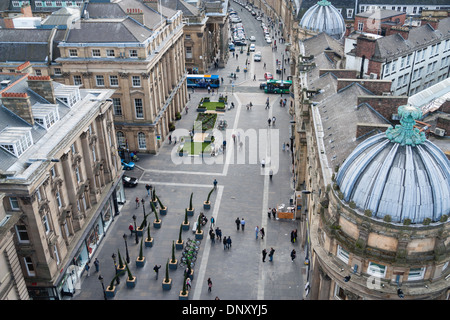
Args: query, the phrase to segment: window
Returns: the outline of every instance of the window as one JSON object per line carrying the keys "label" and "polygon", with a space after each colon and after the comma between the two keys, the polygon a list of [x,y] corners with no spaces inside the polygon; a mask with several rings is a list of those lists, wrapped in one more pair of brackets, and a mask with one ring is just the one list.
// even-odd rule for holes
{"label": "window", "polygon": [[50,231],[50,227],[48,221],[47,215],[44,215],[42,218],[42,222],[46,233],[47,235]]}
{"label": "window", "polygon": [[381,277],[381,278],[385,277],[386,271],[386,266],[385,266],[371,262],[370,261],[367,271],[367,273],[376,277]]}
{"label": "window", "polygon": [[59,192],[56,192],[56,201],[58,205],[58,208],[61,208],[62,204],[60,194]]}
{"label": "window", "polygon": [[186,34],[185,37],[186,40],[191,40],[191,35],[190,34]]}
{"label": "window", "polygon": [[110,86],[113,86],[114,87],[119,85],[118,76],[116,75],[111,75],[109,76],[110,82]]}
{"label": "window", "polygon": [[37,189],[36,192],[36,196],[38,201],[41,201],[42,199],[42,197],[39,189]]}
{"label": "window", "polygon": [[190,47],[186,47],[186,59],[192,59],[193,55],[192,54],[192,48]]}
{"label": "window", "polygon": [[421,267],[423,268],[411,268],[409,272],[408,279],[408,281],[420,280],[424,278],[425,271],[425,267]]}
{"label": "window", "polygon": [[92,49],[92,57],[101,57],[100,49]]}
{"label": "window", "polygon": [[337,257],[341,260],[348,264],[349,260],[349,252],[345,250],[339,245],[338,244],[337,253]]}
{"label": "window", "polygon": [[80,75],[74,75],[73,78],[74,85],[82,85],[82,80]]}
{"label": "window", "polygon": [[133,50],[129,50],[129,56],[132,58],[136,58],[138,57],[138,53],[136,49],[131,49]]}
{"label": "window", "polygon": [[143,132],[139,132],[138,135],[138,145],[139,149],[146,149],[146,138],[144,133]]}
{"label": "window", "polygon": [[397,60],[396,60],[392,62],[392,65],[391,72],[395,72],[396,70],[396,66]]}
{"label": "window", "polygon": [[406,62],[406,66],[409,67],[411,63],[412,54],[409,54],[407,57]]}
{"label": "window", "polygon": [[55,178],[56,176],[56,172],[55,167],[52,167],[50,171],[52,178]]}
{"label": "window", "polygon": [[347,9],[347,18],[352,18],[353,14],[353,9]]}
{"label": "window", "polygon": [[358,22],[358,29],[359,31],[363,31],[364,25],[364,23],[362,22]]}
{"label": "window", "polygon": [[120,131],[118,131],[117,134],[117,141],[120,148],[126,148],[126,141],[124,133]]}
{"label": "window", "polygon": [[69,56],[72,57],[78,57],[78,54],[77,49],[69,49]]}
{"label": "window", "polygon": [[42,71],[39,69],[35,69],[35,75],[37,76],[41,76],[42,75]]}
{"label": "window", "polygon": [[54,245],[53,246],[54,259],[56,260],[57,265],[61,264],[60,263],[60,260],[57,247],[58,246]]}
{"label": "window", "polygon": [[339,300],[345,300],[346,297],[344,289],[343,289],[336,284],[335,286],[334,297]]}
{"label": "window", "polygon": [[141,81],[140,76],[132,76],[132,86],[135,87],[140,87],[141,85]]}
{"label": "window", "polygon": [[134,99],[135,106],[136,118],[144,118],[143,107],[142,99],[138,98],[136,99]]}
{"label": "window", "polygon": [[398,79],[397,86],[398,88],[402,85],[403,81],[403,76],[400,76]]}
{"label": "window", "polygon": [[14,210],[20,210],[18,199],[15,197],[11,197],[9,198],[11,209]]}
{"label": "window", "polygon": [[77,181],[78,182],[82,181],[81,180],[80,172],[78,167],[75,168],[75,173]]}
{"label": "window", "polygon": [[107,57],[111,58],[115,57],[115,51],[112,49],[107,49],[106,52]]}
{"label": "window", "polygon": [[390,72],[390,68],[391,66],[390,62],[386,64],[385,67],[385,73],[387,76]]}
{"label": "window", "polygon": [[29,243],[30,241],[28,233],[25,225],[16,225],[15,228],[19,243]]}
{"label": "window", "polygon": [[118,116],[122,116],[122,113],[121,102],[120,98],[112,98],[113,102],[113,107],[114,115]]}
{"label": "window", "polygon": [[74,156],[76,153],[76,149],[75,144],[72,144],[71,147],[71,151]]}
{"label": "window", "polygon": [[97,75],[96,78],[96,82],[97,86],[103,86],[105,85],[104,80],[104,76],[102,75]]}
{"label": "window", "polygon": [[405,65],[406,57],[402,57],[400,61],[400,69],[403,69]]}
{"label": "window", "polygon": [[28,276],[34,276],[36,275],[34,266],[31,258],[29,257],[24,257],[24,261]]}
{"label": "window", "polygon": [[96,156],[95,147],[93,144],[92,149],[93,160],[95,163],[96,159]]}
{"label": "window", "polygon": [[61,69],[59,68],[55,68],[54,70],[54,74],[55,76],[59,76],[62,75]]}
{"label": "window", "polygon": [[449,261],[448,261],[443,265],[442,270],[443,271],[445,271],[449,265]]}

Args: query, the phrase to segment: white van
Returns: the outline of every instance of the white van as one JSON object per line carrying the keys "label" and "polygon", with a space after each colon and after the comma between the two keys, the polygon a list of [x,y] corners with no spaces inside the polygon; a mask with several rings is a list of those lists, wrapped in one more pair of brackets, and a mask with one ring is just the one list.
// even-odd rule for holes
{"label": "white van", "polygon": [[262,56],[260,51],[259,51],[255,53],[254,56],[254,61],[261,61]]}

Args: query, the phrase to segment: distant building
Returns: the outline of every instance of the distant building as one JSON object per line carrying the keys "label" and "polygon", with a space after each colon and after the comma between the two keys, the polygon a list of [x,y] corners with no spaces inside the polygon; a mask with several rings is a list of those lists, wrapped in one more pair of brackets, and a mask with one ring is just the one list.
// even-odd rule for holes
{"label": "distant building", "polygon": [[22,288],[24,281],[30,298],[35,300],[58,299],[74,293],[76,283],[79,279],[86,263],[92,256],[125,199],[121,179],[123,172],[117,150],[118,146],[115,136],[111,98],[114,90],[102,89],[81,89],[77,86],[63,85],[52,81],[49,76],[32,76],[26,73],[7,74],[1,73],[0,78],[2,85],[0,115],[0,192],[1,196],[0,211],[0,232],[3,236],[0,248],[4,254],[1,258],[2,275],[9,274],[9,278],[17,280],[17,297],[9,291],[2,291],[2,298],[28,299]]}

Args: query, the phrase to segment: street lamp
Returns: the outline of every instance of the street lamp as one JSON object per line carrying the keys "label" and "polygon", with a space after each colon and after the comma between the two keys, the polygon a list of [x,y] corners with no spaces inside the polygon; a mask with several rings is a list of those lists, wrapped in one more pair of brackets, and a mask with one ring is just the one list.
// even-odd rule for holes
{"label": "street lamp", "polygon": [[98,278],[101,283],[104,297],[104,300],[107,300],[105,289],[103,279],[104,279],[100,274]]}
{"label": "street lamp", "polygon": [[123,238],[125,243],[126,251],[126,260],[128,264],[130,263],[130,259],[128,250],[127,241],[127,236],[124,232]]}
{"label": "street lamp", "polygon": [[144,227],[146,227],[147,221],[146,223],[145,214],[145,202],[143,198],[141,200],[143,211],[144,219],[144,223],[145,223]]}
{"label": "street lamp", "polygon": [[[119,273],[118,272],[117,268],[116,257],[115,252],[114,254],[113,252],[112,257],[114,264],[115,274]],[[119,277],[116,277],[116,283],[119,284],[120,284],[120,282]]]}
{"label": "street lamp", "polygon": [[140,243],[139,242],[137,232],[136,220],[136,216],[134,215],[133,214],[132,218],[134,222],[135,238],[136,244]]}

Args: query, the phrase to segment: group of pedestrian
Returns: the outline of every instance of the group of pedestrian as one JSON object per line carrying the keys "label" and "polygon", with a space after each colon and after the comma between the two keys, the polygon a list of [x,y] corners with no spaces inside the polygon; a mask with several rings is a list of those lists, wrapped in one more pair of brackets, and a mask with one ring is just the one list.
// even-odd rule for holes
{"label": "group of pedestrian", "polygon": [[270,219],[272,214],[274,220],[276,217],[276,208],[269,208],[268,213],[267,211],[269,220]]}
{"label": "group of pedestrian", "polygon": [[[273,262],[273,258],[275,250],[272,246],[268,254],[269,258],[269,261]],[[268,250],[264,249],[262,251],[262,262],[266,262],[265,261],[267,255],[267,251]]]}
{"label": "group of pedestrian", "polygon": [[243,232],[245,229],[245,223],[246,223],[244,219],[245,218],[239,219],[239,217],[237,217],[235,221],[237,228],[238,232],[241,226],[242,230]]}
{"label": "group of pedestrian", "polygon": [[276,118],[274,115],[273,117],[268,119],[268,126],[271,126],[271,123],[274,127],[275,125]]}
{"label": "group of pedestrian", "polygon": [[265,232],[264,227],[260,227],[262,228],[260,230],[258,226],[256,226],[255,231],[255,235],[257,240],[258,239],[258,235],[261,235],[261,240],[263,240],[265,235]]}
{"label": "group of pedestrian", "polygon": [[224,250],[229,249],[231,248],[232,242],[231,238],[229,235],[227,238],[225,235],[222,242],[224,246]]}
{"label": "group of pedestrian", "polygon": [[297,229],[293,230],[291,232],[291,242],[294,243],[296,242],[297,238]]}
{"label": "group of pedestrian", "polygon": [[286,98],[284,99],[280,99],[280,103],[279,101],[280,107],[285,107],[287,103],[287,99]]}

